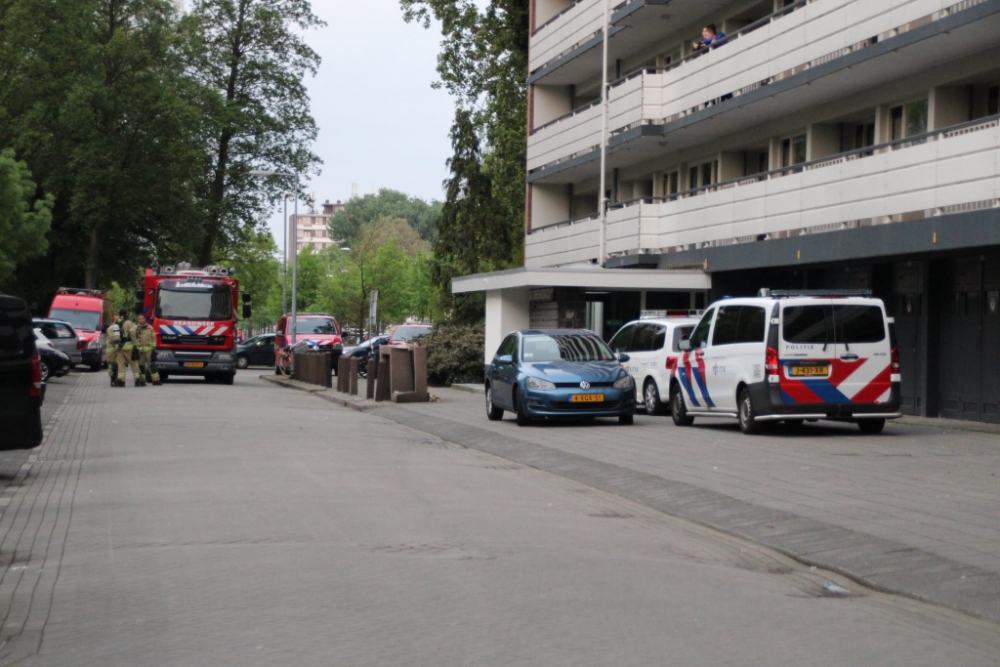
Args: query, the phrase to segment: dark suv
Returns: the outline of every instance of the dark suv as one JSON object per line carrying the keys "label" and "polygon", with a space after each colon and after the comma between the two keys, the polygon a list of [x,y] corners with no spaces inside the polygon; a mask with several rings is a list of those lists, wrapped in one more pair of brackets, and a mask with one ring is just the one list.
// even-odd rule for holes
{"label": "dark suv", "polygon": [[24,301],[11,296],[0,294],[0,425],[0,450],[30,449],[39,445],[42,440],[41,408],[43,388],[39,356],[36,347],[31,315]]}

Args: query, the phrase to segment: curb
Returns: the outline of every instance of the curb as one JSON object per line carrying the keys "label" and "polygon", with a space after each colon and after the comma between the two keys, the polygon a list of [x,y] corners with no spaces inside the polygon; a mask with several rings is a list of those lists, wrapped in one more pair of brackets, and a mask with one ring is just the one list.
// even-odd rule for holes
{"label": "curb", "polygon": [[367,412],[386,407],[381,404],[367,404],[343,398],[333,390],[308,384],[281,376],[261,375],[260,379],[279,386],[311,394],[328,402],[360,412]]}

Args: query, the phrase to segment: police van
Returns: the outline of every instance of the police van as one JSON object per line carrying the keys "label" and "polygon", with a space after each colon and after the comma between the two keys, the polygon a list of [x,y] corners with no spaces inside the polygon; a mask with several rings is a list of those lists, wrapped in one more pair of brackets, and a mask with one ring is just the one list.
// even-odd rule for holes
{"label": "police van", "polygon": [[783,421],[793,424],[823,419],[857,423],[863,433],[880,434],[887,419],[899,418],[900,382],[898,354],[883,302],[867,292],[830,290],[789,292],[763,289],[757,298],[731,298],[712,304],[687,340],[680,342],[681,356],[670,382],[670,410],[675,425],[688,426],[699,416],[737,418],[744,434],[758,433],[765,422]]}
{"label": "police van", "polygon": [[681,354],[679,346],[682,340],[690,336],[703,311],[673,310],[650,310],[641,312],[641,319],[625,324],[610,341],[609,345],[614,352],[627,354],[630,360],[622,365],[632,376],[648,415],[665,415],[668,408],[667,402],[671,377]]}

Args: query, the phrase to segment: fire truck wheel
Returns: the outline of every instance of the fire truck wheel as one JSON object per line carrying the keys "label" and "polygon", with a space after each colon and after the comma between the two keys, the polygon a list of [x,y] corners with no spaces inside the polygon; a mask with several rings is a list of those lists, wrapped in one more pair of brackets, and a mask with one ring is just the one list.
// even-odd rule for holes
{"label": "fire truck wheel", "polygon": [[219,377],[219,383],[226,385],[233,385],[235,378],[235,374],[231,374],[227,375],[223,375]]}

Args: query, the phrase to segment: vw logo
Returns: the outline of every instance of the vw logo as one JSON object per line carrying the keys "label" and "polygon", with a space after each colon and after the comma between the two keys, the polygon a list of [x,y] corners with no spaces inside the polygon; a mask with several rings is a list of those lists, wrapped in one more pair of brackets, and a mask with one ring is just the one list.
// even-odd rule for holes
{"label": "vw logo", "polygon": [[580,384],[580,388],[586,390],[592,387],[590,383],[586,381],[582,381]]}

